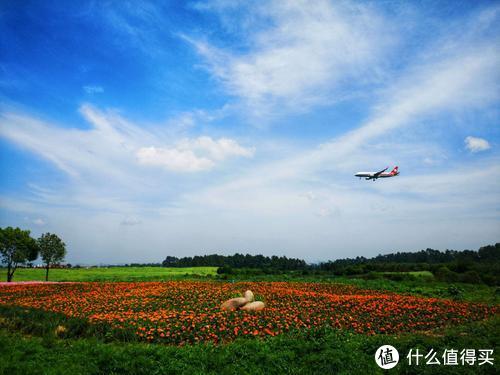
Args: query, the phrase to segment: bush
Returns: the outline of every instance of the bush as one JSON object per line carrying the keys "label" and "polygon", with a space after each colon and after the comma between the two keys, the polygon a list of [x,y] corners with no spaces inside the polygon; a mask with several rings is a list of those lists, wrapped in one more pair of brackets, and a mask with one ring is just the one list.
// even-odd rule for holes
{"label": "bush", "polygon": [[468,271],[461,275],[460,276],[460,281],[466,283],[477,284],[481,284],[482,282],[482,280],[479,274],[475,271]]}
{"label": "bush", "polygon": [[393,281],[402,281],[405,279],[405,275],[401,273],[395,273],[393,274],[383,274],[383,277],[386,279]]}
{"label": "bush", "polygon": [[458,280],[458,274],[452,271],[447,267],[446,266],[442,266],[435,271],[434,276],[435,276],[437,280],[447,282],[457,282]]}
{"label": "bush", "polygon": [[363,274],[363,271],[362,267],[356,266],[349,266],[351,267],[347,267],[344,271],[345,275],[351,276],[352,275],[356,275]]}
{"label": "bush", "polygon": [[376,272],[374,272],[372,271],[362,277],[363,279],[367,280],[371,280],[380,279],[381,277],[381,275]]}
{"label": "bush", "polygon": [[461,297],[463,290],[460,288],[454,285],[452,285],[447,288],[447,294],[457,299]]}
{"label": "bush", "polygon": [[217,270],[217,274],[230,274],[234,273],[232,268],[230,266],[224,265],[226,266],[219,267]]}

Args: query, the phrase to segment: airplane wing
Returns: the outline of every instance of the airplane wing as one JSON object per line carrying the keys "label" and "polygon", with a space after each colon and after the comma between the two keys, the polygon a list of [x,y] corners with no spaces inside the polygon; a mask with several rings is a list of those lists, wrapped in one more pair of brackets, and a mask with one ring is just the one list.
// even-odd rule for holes
{"label": "airplane wing", "polygon": [[386,167],[386,168],[380,171],[375,173],[373,177],[377,178],[377,177],[388,169],[388,167]]}

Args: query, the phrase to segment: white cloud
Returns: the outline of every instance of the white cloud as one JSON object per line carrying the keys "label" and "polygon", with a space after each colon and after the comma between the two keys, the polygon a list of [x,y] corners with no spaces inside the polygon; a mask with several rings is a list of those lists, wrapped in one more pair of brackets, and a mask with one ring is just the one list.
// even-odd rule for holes
{"label": "white cloud", "polygon": [[[180,172],[196,172],[213,169],[216,161],[221,161],[231,156],[252,157],[254,152],[254,148],[246,148],[241,146],[234,140],[226,138],[215,140],[207,136],[203,136],[195,139],[183,139],[177,144],[175,148],[167,148],[145,147],[139,149],[136,154],[138,160],[142,165],[161,166],[168,170]],[[203,154],[199,157],[195,152]]]}
{"label": "white cloud", "polygon": [[121,225],[128,226],[134,226],[142,223],[143,222],[139,219],[135,217],[128,217],[124,219],[120,222]]}
{"label": "white cloud", "polygon": [[[308,233],[305,237],[296,236],[291,247],[300,247],[299,243],[315,233],[333,240],[340,246],[353,247],[348,238],[359,236],[354,242],[370,247],[374,240],[383,248],[379,236],[388,228],[399,231],[398,243],[404,247],[417,246],[419,239],[411,235],[417,228],[441,244],[451,240],[438,235],[437,229],[454,233],[464,241],[468,241],[462,233],[469,233],[473,237],[481,233],[491,239],[497,222],[491,219],[498,205],[496,184],[498,179],[489,180],[495,161],[488,163],[488,172],[475,176],[472,184],[465,184],[463,180],[476,168],[470,166],[460,171],[447,162],[448,173],[444,174],[439,169],[427,168],[418,170],[422,160],[430,155],[439,160],[446,158],[446,151],[440,146],[428,146],[425,142],[432,141],[433,130],[427,125],[432,117],[468,114],[487,108],[498,101],[498,78],[497,67],[500,63],[500,54],[494,40],[478,36],[462,38],[457,34],[453,48],[445,42],[439,50],[439,40],[432,47],[432,59],[426,54],[391,79],[372,107],[371,115],[356,128],[338,136],[314,149],[290,154],[282,159],[259,165],[238,178],[209,187],[194,194],[185,194],[183,203],[200,210],[199,214],[215,210],[236,218],[241,211],[256,217],[252,224],[252,233],[275,233],[279,218],[283,220],[282,242],[293,242],[285,233],[292,237],[293,229]],[[352,175],[359,166],[400,164],[402,175],[396,178],[369,184],[356,184]],[[342,211],[342,217],[334,228],[325,228],[322,224],[302,218],[327,215]],[[308,195],[302,192],[314,187],[316,199],[312,202],[298,202],[293,197]],[[420,139],[410,136],[400,139],[406,133],[414,134],[420,128],[425,137]],[[475,223],[467,228],[455,222],[461,217]],[[426,220],[433,215],[435,227],[431,228]],[[394,242],[387,241],[386,246],[399,246]],[[338,243],[336,237],[344,239],[344,244]],[[474,225],[483,226],[481,230],[475,230]],[[272,229],[264,228],[272,222]],[[374,201],[378,206],[371,210]]]}
{"label": "white cloud", "polygon": [[318,198],[317,197],[312,191],[308,191],[308,192],[299,194],[301,197],[305,197],[307,200],[312,201]]}
{"label": "white cloud", "polygon": [[185,150],[162,148],[157,148],[153,147],[145,147],[138,150],[136,154],[138,160],[140,164],[154,166],[160,166],[166,168],[164,169],[180,172],[196,172],[210,169],[214,166],[214,162],[212,160],[202,157],[198,157],[190,150]]}
{"label": "white cloud", "polygon": [[87,86],[83,86],[83,90],[88,94],[90,95],[98,93],[103,93],[104,91],[103,87],[95,85],[85,85]]}
{"label": "white cloud", "polygon": [[255,151],[255,148],[246,148],[241,146],[234,140],[226,138],[222,138],[215,140],[207,136],[203,136],[195,139],[183,139],[178,145],[178,149],[189,150],[199,150],[208,154],[213,160],[223,160],[231,156],[252,157]]}
{"label": "white cloud", "polygon": [[[193,255],[203,251],[231,252],[241,249],[271,254],[283,251],[289,256],[325,259],[401,249],[471,247],[498,240],[498,159],[482,160],[481,168],[469,161],[452,160],[453,153],[434,131],[452,131],[455,118],[461,117],[463,127],[475,127],[474,113],[494,106],[498,100],[498,80],[499,50],[490,30],[482,34],[498,17],[490,14],[475,28],[472,22],[456,31],[446,25],[447,38],[436,37],[433,46],[418,45],[423,54],[409,57],[410,66],[402,66],[383,83],[386,87],[364,103],[372,110],[357,126],[342,133],[343,127],[329,133],[338,135],[317,147],[280,150],[280,158],[259,148],[259,158],[243,168],[215,168],[231,157],[252,157],[254,150],[228,138],[208,137],[138,126],[111,112],[83,106],[80,111],[93,127],[85,130],[56,126],[19,113],[1,113],[0,118],[0,136],[44,157],[72,176],[65,186],[28,187],[33,196],[1,197],[0,204],[5,211],[29,213],[30,217],[51,217],[50,224],[65,236],[81,259],[127,261],[152,257],[157,260],[165,256],[165,243],[183,255]],[[347,80],[371,76],[369,61],[376,61],[380,45],[376,28],[374,48],[363,44],[372,37],[369,30],[354,41],[340,29],[338,38],[331,28],[344,25],[348,33],[364,30],[356,16],[335,17],[337,7],[354,6],[315,2],[301,8],[300,3],[275,2],[268,19],[273,26],[264,33],[253,33],[251,23],[246,30],[251,38],[249,45],[236,52],[222,51],[205,42],[193,41],[211,64],[212,71],[232,93],[253,105],[296,104],[300,107],[320,103]],[[395,164],[400,164],[401,176],[369,183],[355,179],[352,174],[360,169]],[[192,129],[199,116],[187,114],[173,120],[183,129]],[[139,220],[128,215],[132,212],[149,224],[140,226],[141,237],[126,228]],[[172,171],[214,171],[210,174],[178,173],[175,177],[156,168],[144,168],[145,164]],[[357,43],[359,38],[362,49],[349,58],[350,47],[340,41]],[[299,52],[308,53],[308,42],[315,46],[311,51],[311,72]],[[324,56],[332,57],[332,62],[325,61]],[[137,251],[146,247],[152,252]],[[424,167],[422,161],[435,167]]]}
{"label": "white cloud", "polygon": [[465,138],[464,143],[465,141],[465,146],[469,151],[474,153],[484,151],[490,149],[491,147],[488,141],[484,139],[470,136],[469,136]]}
{"label": "white cloud", "polygon": [[[385,161],[392,161],[395,165],[401,161],[401,153],[400,148],[404,143],[393,135],[404,128],[425,126],[425,119],[438,114],[472,111],[487,107],[498,100],[497,80],[491,78],[496,76],[497,67],[500,63],[500,54],[497,47],[487,44],[479,48],[465,44],[452,53],[445,55],[436,52],[438,59],[415,65],[407,70],[401,77],[393,80],[375,106],[370,117],[358,127],[326,142],[313,149],[259,167],[238,179],[218,187],[218,189],[239,190],[286,181],[318,180],[318,173],[325,170],[331,173],[344,172],[354,167],[353,163],[371,163],[379,158],[386,165],[384,159],[368,152],[371,144],[380,144],[382,137],[393,137],[381,151],[385,153]],[[387,160],[388,151],[394,154],[393,159]],[[412,142],[408,147],[413,150],[416,143]]]}
{"label": "white cloud", "polygon": [[212,169],[215,165],[231,157],[252,157],[254,149],[241,146],[236,140],[227,138],[213,139],[207,136],[195,138],[181,138],[172,146],[155,147],[147,145],[158,144],[172,144],[172,134],[157,128],[149,131],[127,121],[116,113],[99,111],[88,104],[80,107],[81,114],[94,127],[89,130],[74,129],[43,122],[27,115],[11,112],[0,113],[0,136],[5,138],[42,156],[73,177],[101,180],[104,175],[108,181],[111,177],[116,181],[131,183],[135,185],[140,184],[143,177],[135,165],[140,166],[146,165],[163,167],[168,170],[180,172],[194,172]]}
{"label": "white cloud", "polygon": [[388,31],[390,27],[373,8],[366,5],[324,1],[296,1],[292,2],[270,1],[248,9],[250,20],[265,18],[269,26],[263,29],[257,25],[253,28],[249,27],[249,52],[237,54],[215,47],[207,42],[185,38],[194,44],[199,54],[205,58],[212,73],[221,80],[230,92],[240,97],[257,110],[279,103],[299,111],[312,105],[332,100],[330,96],[334,90],[348,80],[352,88],[354,81],[361,85],[377,79],[377,63],[391,38]]}
{"label": "white cloud", "polygon": [[37,225],[38,226],[43,226],[47,223],[43,220],[44,219],[38,218],[34,220],[33,219],[33,224]]}
{"label": "white cloud", "polygon": [[328,208],[320,208],[316,213],[317,216],[322,217],[328,217],[332,215],[332,211]]}

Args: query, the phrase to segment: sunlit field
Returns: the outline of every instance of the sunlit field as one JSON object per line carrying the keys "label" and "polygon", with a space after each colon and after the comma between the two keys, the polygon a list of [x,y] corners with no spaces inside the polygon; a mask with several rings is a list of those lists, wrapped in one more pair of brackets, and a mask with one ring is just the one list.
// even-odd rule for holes
{"label": "sunlit field", "polygon": [[[60,269],[56,268],[49,271],[49,281],[114,281],[147,280],[156,281],[188,276],[192,277],[214,275],[216,274],[217,267],[188,267],[184,268],[154,267],[92,267],[90,268],[74,268],[68,269],[64,268]],[[30,281],[45,280],[45,269],[25,268],[20,268],[15,271],[14,281]],[[5,281],[7,272],[5,268],[0,268],[0,282]]]}

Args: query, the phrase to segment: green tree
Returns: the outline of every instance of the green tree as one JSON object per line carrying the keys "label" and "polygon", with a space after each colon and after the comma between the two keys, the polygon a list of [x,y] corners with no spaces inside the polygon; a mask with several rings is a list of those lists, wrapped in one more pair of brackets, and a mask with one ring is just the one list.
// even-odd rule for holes
{"label": "green tree", "polygon": [[34,261],[38,256],[38,251],[39,251],[36,240],[30,237],[30,230],[22,230],[19,228],[6,227],[8,228],[0,228],[0,252],[2,259],[2,263],[7,264],[7,281],[11,283],[15,271],[20,264],[23,264],[29,261]]}
{"label": "green tree", "polygon": [[45,233],[37,240],[40,251],[40,254],[42,259],[46,266],[46,281],[48,281],[48,277],[50,266],[56,263],[63,261],[66,254],[66,245],[57,235],[49,233]]}

